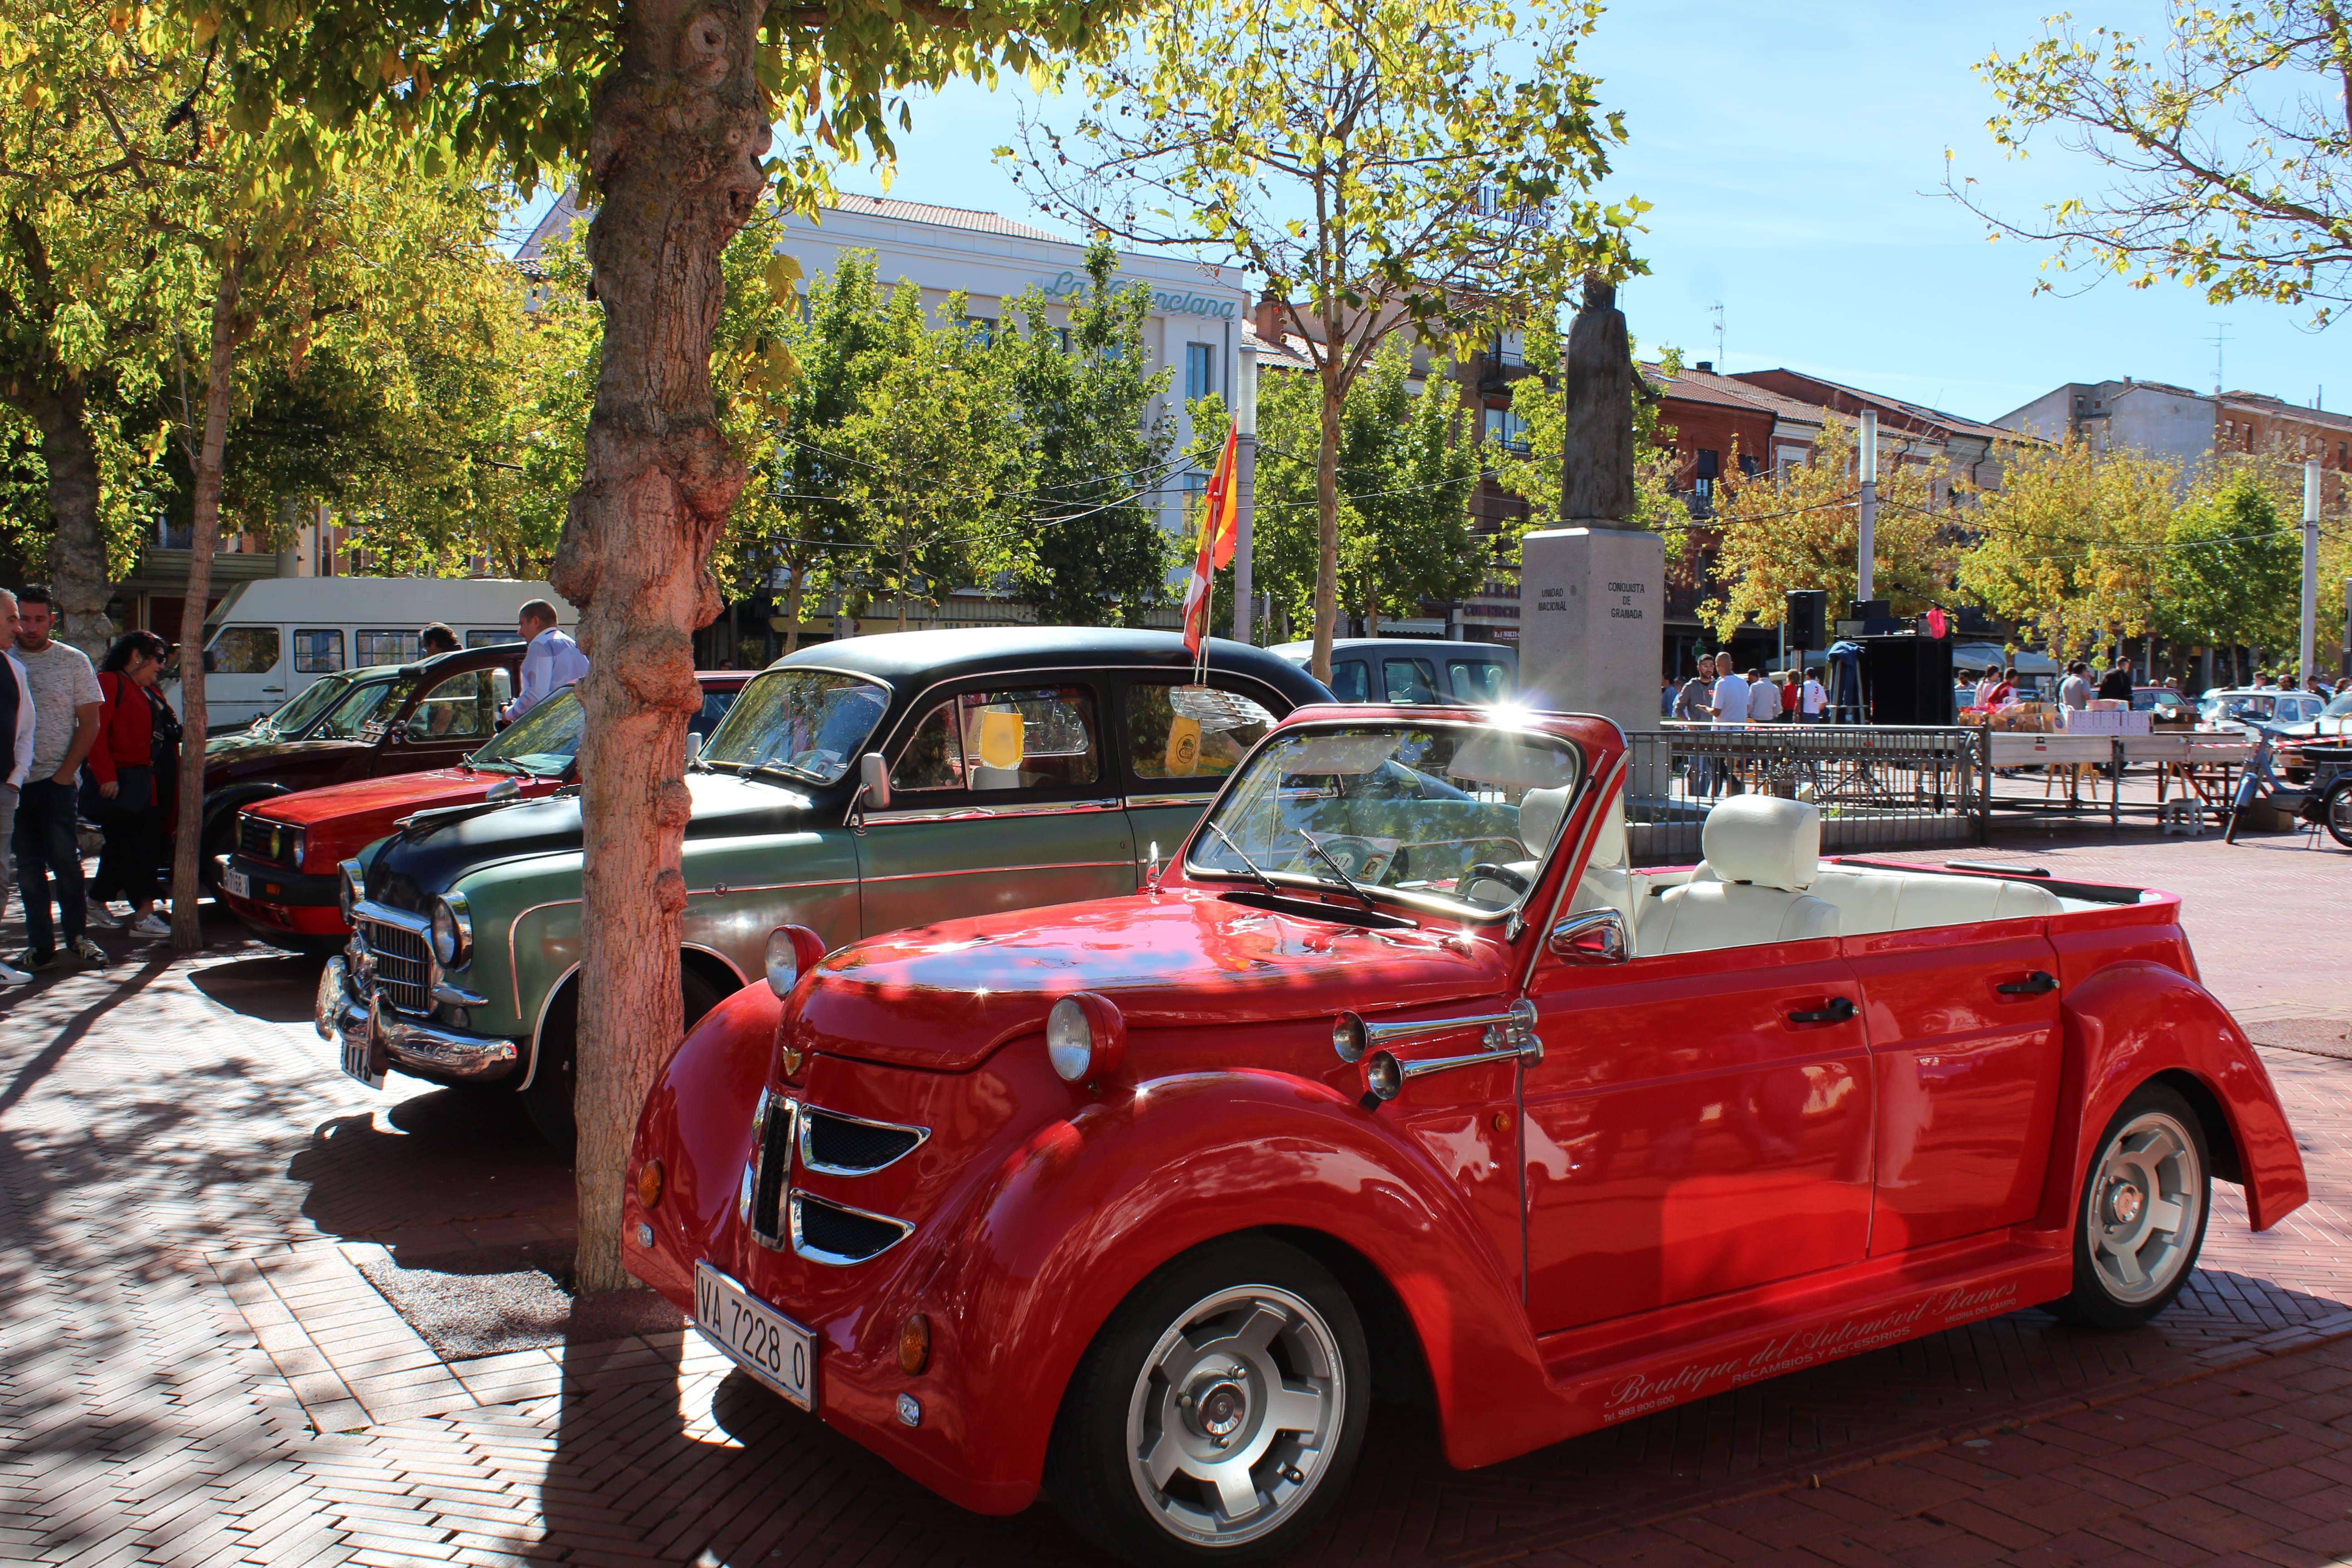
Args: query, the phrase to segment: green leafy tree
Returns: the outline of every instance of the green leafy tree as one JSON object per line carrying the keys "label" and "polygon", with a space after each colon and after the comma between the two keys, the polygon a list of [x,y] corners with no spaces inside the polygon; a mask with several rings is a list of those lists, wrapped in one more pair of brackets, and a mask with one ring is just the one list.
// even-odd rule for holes
{"label": "green leafy tree", "polygon": [[2127,448],[2100,450],[2080,440],[2055,445],[2020,445],[2004,452],[2002,486],[1981,496],[1968,521],[1971,540],[1958,560],[1959,590],[1995,615],[2035,634],[2054,656],[2071,656],[2098,640],[2158,630],[2165,567],[2164,547],[2178,506],[2179,465]]}
{"label": "green leafy tree", "polygon": [[[618,1233],[626,1154],[638,1108],[680,1031],[679,922],[686,897],[678,859],[689,802],[681,775],[686,721],[699,707],[689,636],[719,608],[709,561],[749,473],[722,426],[711,386],[711,342],[724,297],[723,252],[773,181],[789,206],[813,202],[835,157],[892,154],[892,128],[910,125],[906,93],[960,76],[992,79],[999,68],[1040,73],[1122,15],[1122,0],[993,0],[985,5],[790,5],[761,0],[632,0],[600,7],[537,0],[485,7],[466,0],[164,0],[218,42],[243,127],[286,120],[308,139],[291,166],[322,166],[350,124],[383,113],[429,156],[496,155],[528,187],[584,153],[586,193],[599,203],[589,254],[605,324],[581,481],[558,550],[551,580],[582,611],[582,641],[593,662],[581,693],[590,720],[581,755],[584,851],[579,1088],[580,1279],[588,1290],[624,1287]],[[779,159],[767,159],[777,121],[793,142]]]}
{"label": "green leafy tree", "polygon": [[858,571],[858,585],[867,598],[893,602],[901,631],[914,604],[936,607],[957,587],[1022,573],[1034,546],[1022,508],[1029,487],[1028,461],[1016,429],[1004,360],[994,353],[982,328],[965,322],[965,297],[952,294],[942,308],[944,324],[932,328],[917,286],[903,282],[893,290],[877,319],[878,338],[856,363],[861,393],[857,411],[840,425],[848,501],[862,509],[870,549]]}
{"label": "green leafy tree", "polygon": [[2210,474],[2170,518],[2156,574],[2161,598],[2158,613],[2171,634],[2209,646],[2236,644],[2275,649],[2293,648],[2299,634],[2302,549],[2297,523],[2285,519],[2257,475],[2242,469]]}
{"label": "green leafy tree", "polygon": [[1391,339],[1475,342],[1507,325],[1522,300],[1559,296],[1572,277],[1639,271],[1624,242],[1644,203],[1603,205],[1587,194],[1608,170],[1607,151],[1624,138],[1621,119],[1598,110],[1596,79],[1576,68],[1576,50],[1601,12],[1590,0],[1171,0],[1135,24],[1116,57],[1086,71],[1087,96],[1100,108],[1081,117],[1075,148],[1046,130],[1027,134],[1025,178],[1050,208],[1133,243],[1224,253],[1276,292],[1288,330],[1304,342],[1318,398],[1317,503],[1318,526],[1313,670],[1328,677],[1329,643],[1341,593],[1341,426],[1349,392]]}
{"label": "green leafy tree", "polygon": [[[1340,609],[1376,626],[1381,618],[1417,616],[1422,601],[1459,599],[1484,580],[1486,560],[1470,531],[1467,508],[1480,472],[1480,447],[1458,430],[1465,417],[1454,381],[1433,375],[1416,395],[1407,386],[1411,367],[1402,352],[1391,346],[1352,389],[1340,420]],[[1316,604],[1319,552],[1318,460],[1319,387],[1312,376],[1277,372],[1261,381],[1258,409],[1259,448],[1255,476],[1254,584],[1296,621],[1305,622]],[[1208,468],[1221,450],[1225,417],[1222,401],[1212,396],[1193,403],[1194,462]],[[1230,607],[1231,570],[1223,573],[1212,625]]]}
{"label": "green leafy tree", "polygon": [[1143,327],[1150,312],[1150,289],[1141,285],[1115,289],[1118,253],[1099,236],[1087,250],[1083,282],[1067,301],[1066,327],[1053,325],[1045,296],[1034,289],[1007,303],[995,350],[1003,359],[1031,480],[1026,503],[1034,529],[1034,552],[1015,575],[1015,595],[1048,624],[1137,626],[1167,597],[1172,551],[1156,505],[1173,438],[1162,420],[1147,417],[1151,401],[1168,390],[1171,372],[1149,370]]}
{"label": "green leafy tree", "polygon": [[1998,144],[2021,158],[2036,134],[2052,135],[2062,148],[2086,153],[2107,173],[2106,189],[2045,205],[2038,222],[2014,223],[1987,209],[1971,181],[1947,179],[1948,191],[1987,221],[1993,233],[2051,247],[2057,270],[2122,275],[2137,289],[2168,278],[2201,289],[2211,303],[2250,299],[2310,305],[2322,324],[2352,295],[2352,10],[2336,0],[2233,0],[2195,5],[2168,4],[2165,37],[2154,47],[2139,33],[2102,26],[2083,31],[2064,14],[2050,19],[2045,36],[2011,57],[1996,53],[1979,65],[2000,104],[1989,124]]}

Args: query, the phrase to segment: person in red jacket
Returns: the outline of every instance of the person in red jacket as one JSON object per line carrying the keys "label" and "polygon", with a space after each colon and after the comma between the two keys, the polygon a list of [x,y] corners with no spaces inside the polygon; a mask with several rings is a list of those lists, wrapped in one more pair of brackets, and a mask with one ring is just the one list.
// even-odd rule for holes
{"label": "person in red jacket", "polygon": [[96,799],[85,795],[85,813],[99,823],[105,836],[100,868],[88,893],[95,924],[107,900],[120,898],[132,905],[127,926],[135,935],[167,938],[171,928],[159,915],[156,871],[163,861],[164,813],[159,779],[169,777],[168,755],[178,739],[178,722],[155,688],[169,654],[169,646],[155,632],[133,631],[118,639],[100,662],[98,679],[103,696],[100,731],[85,764]]}

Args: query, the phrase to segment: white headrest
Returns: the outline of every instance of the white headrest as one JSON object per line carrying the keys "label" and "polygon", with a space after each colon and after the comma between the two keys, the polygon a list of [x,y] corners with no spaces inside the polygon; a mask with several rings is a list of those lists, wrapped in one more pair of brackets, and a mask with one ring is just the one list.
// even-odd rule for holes
{"label": "white headrest", "polygon": [[1565,812],[1570,792],[1567,785],[1554,788],[1531,788],[1526,791],[1519,804],[1518,837],[1530,853],[1540,856],[1549,847],[1556,834]]}
{"label": "white headrest", "polygon": [[1818,808],[1810,803],[1751,794],[1729,797],[1717,804],[1706,817],[1701,833],[1706,862],[1721,880],[1793,891],[1805,890],[1817,872],[1821,835]]}

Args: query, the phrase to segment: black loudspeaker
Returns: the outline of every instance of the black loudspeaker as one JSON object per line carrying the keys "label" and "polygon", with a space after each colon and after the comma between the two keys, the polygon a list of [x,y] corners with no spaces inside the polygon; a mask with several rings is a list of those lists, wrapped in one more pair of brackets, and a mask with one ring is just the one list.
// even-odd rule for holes
{"label": "black loudspeaker", "polygon": [[1859,638],[1866,721],[1883,725],[1947,726],[1956,722],[1951,641],[1912,636],[1888,636]]}
{"label": "black loudspeaker", "polygon": [[1794,590],[1786,592],[1784,614],[1788,646],[1792,650],[1821,651],[1826,648],[1826,592],[1819,590]]}

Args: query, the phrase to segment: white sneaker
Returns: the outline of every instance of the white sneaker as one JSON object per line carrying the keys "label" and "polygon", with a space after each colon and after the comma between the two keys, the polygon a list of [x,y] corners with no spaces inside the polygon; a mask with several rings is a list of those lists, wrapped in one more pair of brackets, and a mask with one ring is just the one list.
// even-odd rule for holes
{"label": "white sneaker", "polygon": [[114,912],[107,904],[92,900],[86,907],[86,924],[91,929],[121,930],[126,923],[126,918]]}
{"label": "white sneaker", "polygon": [[4,962],[0,962],[0,987],[11,987],[30,983],[35,978],[31,973],[16,968]]}
{"label": "white sneaker", "polygon": [[142,914],[127,927],[133,934],[152,939],[166,939],[172,935],[172,927],[152,912]]}

